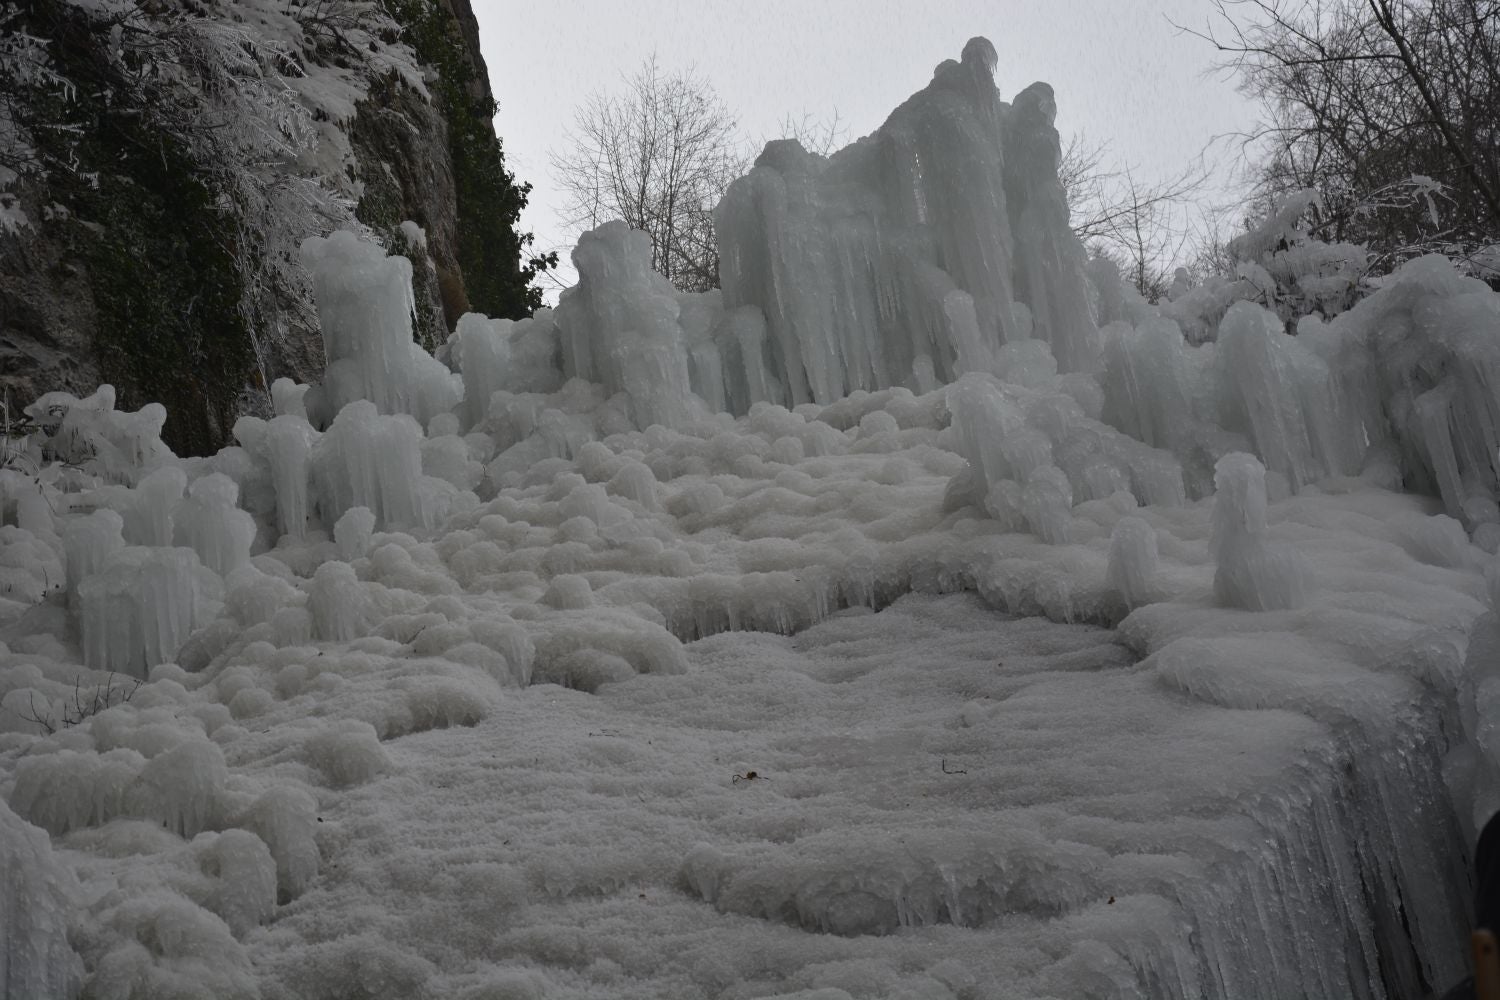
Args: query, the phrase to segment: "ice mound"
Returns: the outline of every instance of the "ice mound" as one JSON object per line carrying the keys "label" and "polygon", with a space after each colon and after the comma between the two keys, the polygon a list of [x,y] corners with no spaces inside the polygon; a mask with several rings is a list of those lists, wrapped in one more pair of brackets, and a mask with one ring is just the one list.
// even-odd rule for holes
{"label": "ice mound", "polygon": [[0,598],[16,601],[29,605],[39,602],[46,596],[63,588],[65,579],[64,564],[57,549],[47,543],[45,538],[17,525],[2,525],[0,529]]}
{"label": "ice mound", "polygon": [[1181,466],[1170,453],[1148,447],[1092,419],[1076,398],[1055,382],[1030,390],[986,375],[968,374],[946,390],[955,448],[968,462],[968,470],[950,485],[949,505],[979,505],[1012,530],[1026,528],[1049,542],[1066,541],[1071,510],[1075,502],[1106,499],[1123,490],[1145,504],[1177,504],[1185,499]]}
{"label": "ice mound", "polygon": [[280,786],[265,791],[235,817],[236,825],[254,833],[268,846],[275,864],[278,901],[284,903],[301,895],[310,885],[319,872],[320,856],[315,837],[317,818],[317,804],[310,794],[294,787]]}
{"label": "ice mound", "polygon": [[138,751],[120,746],[99,751],[65,749],[29,758],[16,769],[16,783],[10,801],[17,813],[55,834],[105,823],[119,816],[146,818],[186,838],[208,829],[216,829],[224,823],[229,802],[226,796],[227,769],[221,748],[201,737],[182,742],[147,759]]}
{"label": "ice mound", "polygon": [[100,917],[114,938],[97,957],[89,988],[95,995],[134,1000],[162,997],[178,997],[196,1000],[254,1000],[260,993],[247,952],[234,938],[227,924],[214,913],[171,891],[158,890],[124,898],[107,899]]}
{"label": "ice mound", "polygon": [[310,737],[306,745],[306,752],[310,761],[334,787],[346,787],[369,781],[388,770],[392,766],[389,758],[380,744],[375,729],[369,723],[352,720],[325,728]]}
{"label": "ice mound", "polygon": [[689,888],[722,911],[793,922],[811,930],[842,935],[891,934],[902,928],[931,926],[942,922],[979,928],[1015,912],[1059,914],[1098,894],[1089,870],[1103,867],[1108,859],[1105,852],[1078,843],[1048,842],[1034,830],[1019,829],[974,836],[974,831],[908,832],[901,844],[866,845],[857,864],[849,864],[846,834],[800,839],[794,852],[759,852],[755,858],[728,858],[702,844],[683,861],[682,876]]}
{"label": "ice mound", "polygon": [[23,820],[4,803],[0,802],[0,899],[0,991],[4,996],[40,1000],[69,1000],[78,995],[83,979],[83,963],[68,941],[70,915],[81,892],[73,872],[56,858],[46,834]]}
{"label": "ice mound", "polygon": [[185,843],[147,822],[120,819],[100,828],[73,833],[66,838],[67,847],[114,860],[120,889],[98,901],[106,909],[135,892],[152,896],[163,886],[223,921],[235,939],[243,940],[249,933],[268,922],[276,906],[276,869],[266,844],[254,834],[242,829],[203,833]]}
{"label": "ice mound", "polygon": [[[115,410],[116,394],[113,386],[103,385],[92,395],[81,399],[65,392],[45,393],[23,411],[46,436],[49,458],[80,468],[110,483],[132,485],[155,468],[171,464],[175,457],[159,436],[168,414],[160,403],[148,403],[135,413]],[[33,454],[33,461],[41,461],[41,454]]]}
{"label": "ice mound", "polygon": [[327,238],[313,237],[303,242],[301,260],[311,274],[328,367],[324,384],[308,394],[307,407],[327,420],[353,400],[369,400],[380,414],[409,414],[425,427],[429,419],[452,408],[462,397],[462,382],[412,340],[414,305],[411,287],[411,262],[402,256],[389,256],[377,245],[361,241],[354,233],[340,231]]}
{"label": "ice mound", "polygon": [[1294,608],[1304,603],[1310,585],[1308,568],[1295,552],[1274,548],[1266,540],[1266,502],[1265,469],[1251,456],[1239,452],[1220,459],[1216,468],[1212,542],[1216,566],[1213,591],[1223,605],[1261,611]]}
{"label": "ice mound", "polygon": [[145,679],[149,668],[171,660],[196,628],[208,618],[205,604],[216,599],[221,588],[215,576],[199,560],[196,552],[189,548],[130,546],[119,549],[98,571],[78,583],[85,661],[91,668],[119,672]]}
{"label": "ice mound", "polygon": [[[688,346],[678,320],[679,308],[675,292],[664,277],[652,270],[652,243],[647,235],[616,220],[581,236],[573,257],[580,281],[561,296],[555,315],[562,347],[564,372],[600,384],[610,393],[623,392],[629,397],[632,417],[641,429],[656,423],[674,427],[687,421],[694,412],[688,365]],[[714,394],[713,388],[704,386],[705,393]]]}

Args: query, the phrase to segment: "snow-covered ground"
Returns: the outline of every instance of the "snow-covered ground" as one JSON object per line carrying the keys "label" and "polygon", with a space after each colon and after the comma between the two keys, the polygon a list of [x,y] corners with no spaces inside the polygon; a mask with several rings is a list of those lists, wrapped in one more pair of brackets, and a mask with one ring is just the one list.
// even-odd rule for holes
{"label": "snow-covered ground", "polygon": [[[821,997],[1368,996],[1382,950],[1405,989],[1415,986],[1407,938],[1385,913],[1397,886],[1447,885],[1420,900],[1429,959],[1450,976],[1457,966],[1456,838],[1442,804],[1429,801],[1436,762],[1410,680],[1345,668],[1299,680],[1326,695],[1288,711],[1269,690],[1232,708],[1182,695],[1181,662],[1139,665],[1110,631],[999,615],[971,596],[910,596],[881,612],[848,611],[795,637],[730,632],[689,646],[690,674],[613,683],[594,695],[541,685],[512,698],[472,729],[429,731],[388,745],[392,772],[321,807],[335,868],[251,947],[286,997],[335,996],[351,981],[371,984],[371,995],[692,997],[788,995],[821,988]],[[1394,859],[1391,881],[1361,887],[1379,857]],[[1349,716],[1395,718],[1361,732]],[[1329,687],[1372,691],[1327,697]]]}
{"label": "snow-covered ground", "polygon": [[726,290],[684,297],[648,270],[649,246],[616,223],[585,237],[579,284],[557,307],[515,324],[469,315],[436,358],[411,343],[410,265],[346,233],[305,243],[330,365],[320,386],[274,385],[274,419],[241,418],[234,448],[181,460],[160,444],[161,407],[116,412],[112,392],[43,398],[0,472],[0,980],[12,996],[301,1000],[541,997],[1265,998],[1422,996],[1463,976],[1469,843],[1500,800],[1500,626],[1490,565],[1500,540],[1490,342],[1500,297],[1436,259],[1418,260],[1342,315],[1305,317],[1292,338],[1263,289],[1329,290],[1295,263],[1348,265],[1350,252],[1287,233],[1295,261],[1254,233],[1238,276],[1208,281],[1158,309],[1130,297],[1107,268],[1089,271],[1058,210],[1050,89],[1038,84],[1004,105],[988,83],[994,47],[976,38],[875,136],[826,161],[777,146],[725,202]]}
{"label": "snow-covered ground", "polygon": [[[930,444],[790,463],[773,476],[683,475],[655,488],[662,512],[601,490],[588,517],[544,486],[505,492],[434,545],[377,534],[351,568],[393,606],[363,638],[270,644],[251,625],[200,674],[162,666],[128,703],[41,739],[9,716],[4,795],[20,814],[53,832],[57,863],[81,879],[85,956],[120,996],[759,996],[835,987],[853,996],[1382,996],[1457,979],[1462,966],[1464,839],[1440,785],[1466,633],[1483,608],[1483,582],[1432,545],[1424,501],[1377,490],[1297,497],[1271,507],[1271,537],[1313,560],[1315,598],[1298,611],[1259,613],[1213,607],[1209,502],[1144,512],[1158,529],[1172,600],[1140,609],[1117,630],[1005,615],[997,607],[1109,622],[1119,613],[1105,580],[1109,529],[1125,512],[1099,500],[1079,511],[1093,538],[1055,547],[942,507],[944,477],[919,473],[887,486],[880,470],[933,460]],[[41,634],[35,610],[1,661],[9,708],[29,713],[34,687],[67,701],[78,655]],[[807,626],[793,635],[723,631],[683,646],[653,618],[688,636],[737,624]],[[257,556],[256,566],[285,575],[277,560],[317,560],[315,549]],[[533,647],[532,686],[517,688],[510,672]],[[839,604],[885,600],[915,586],[879,613]],[[271,846],[225,843],[248,828]],[[823,596],[798,587],[821,576]]]}

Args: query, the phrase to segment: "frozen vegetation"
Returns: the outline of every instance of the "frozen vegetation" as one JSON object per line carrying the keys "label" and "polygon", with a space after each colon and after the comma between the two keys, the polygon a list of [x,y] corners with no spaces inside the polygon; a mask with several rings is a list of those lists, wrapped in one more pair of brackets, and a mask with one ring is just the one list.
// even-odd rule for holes
{"label": "frozen vegetation", "polygon": [[682,295],[651,271],[645,238],[616,222],[583,237],[574,256],[581,280],[553,309],[516,322],[466,315],[435,358],[412,346],[410,265],[344,232],[304,242],[329,364],[321,385],[274,385],[274,417],[240,419],[235,445],[207,458],[177,458],[160,441],[164,410],[116,411],[113,391],[38,399],[0,475],[0,991],[14,997],[185,998],[884,997],[1406,998],[1450,985],[1464,974],[1468,843],[1500,801],[1497,447],[1500,297],[1438,257],[1416,260],[1345,309],[1357,248],[1315,244],[1290,208],[1235,245],[1239,269],[1150,306],[1081,249],[1066,225],[1051,88],[1039,83],[1002,102],[990,42],[974,38],[876,132],[827,159],[775,142],[720,204],[723,290]]}

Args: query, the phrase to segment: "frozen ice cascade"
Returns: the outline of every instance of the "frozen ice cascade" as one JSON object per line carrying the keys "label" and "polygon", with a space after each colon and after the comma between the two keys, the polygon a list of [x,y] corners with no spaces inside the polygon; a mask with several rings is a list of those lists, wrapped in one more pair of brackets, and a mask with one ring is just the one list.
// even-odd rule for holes
{"label": "frozen ice cascade", "polygon": [[1410,998],[1448,987],[1464,974],[1469,843],[1500,802],[1500,347],[1500,296],[1441,257],[1418,259],[1354,296],[1363,250],[1317,242],[1299,226],[1313,196],[1301,194],[1231,246],[1236,268],[1147,304],[1069,231],[1052,88],[1034,83],[1002,101],[996,46],[976,37],[870,135],[826,158],[775,140],[717,206],[722,289],[684,294],[651,271],[648,238],[615,221],[580,238],[577,286],[520,321],[467,314],[435,355],[412,343],[410,262],[345,231],[303,246],[329,363],[321,385],[280,382],[217,455],[177,457],[161,442],[164,409],[117,410],[114,389],[38,398],[0,467],[0,996],[369,998],[599,996]]}

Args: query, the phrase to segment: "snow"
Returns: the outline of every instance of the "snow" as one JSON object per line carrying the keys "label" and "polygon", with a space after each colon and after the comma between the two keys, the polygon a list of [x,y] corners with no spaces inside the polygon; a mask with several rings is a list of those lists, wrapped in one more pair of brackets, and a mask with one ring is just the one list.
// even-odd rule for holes
{"label": "snow", "polygon": [[16,815],[10,808],[0,801],[0,900],[0,990],[7,996],[54,1000],[75,996],[83,978],[83,963],[68,941],[68,916],[80,887],[71,870],[58,857],[45,834]]}
{"label": "snow", "polygon": [[[31,227],[32,222],[22,206],[19,197],[9,191],[0,191],[0,231],[8,235],[18,234],[23,229]],[[1,177],[0,182],[6,182]]]}
{"label": "snow", "polygon": [[[0,924],[8,975],[55,975],[58,996],[319,997],[1407,997],[1446,987],[1464,974],[1468,843],[1500,802],[1500,571],[1490,323],[1500,299],[1441,261],[1415,261],[1350,308],[1288,321],[1234,279],[1182,289],[1161,309],[1131,297],[1108,267],[1087,266],[1065,227],[1050,87],[998,99],[993,46],[976,38],[873,135],[826,160],[775,142],[723,203],[724,292],[681,295],[652,273],[642,235],[610,223],[579,244],[580,283],[556,308],[516,322],[466,315],[438,359],[411,344],[410,264],[343,232],[304,244],[331,364],[320,386],[273,385],[274,418],[243,417],[219,455],[180,460],[160,443],[161,407],[116,411],[113,390],[38,400],[22,454],[38,473],[0,478],[0,673],[0,871],[23,908]],[[1293,233],[1304,263],[1330,255]],[[1281,243],[1241,245],[1257,261]]]}

